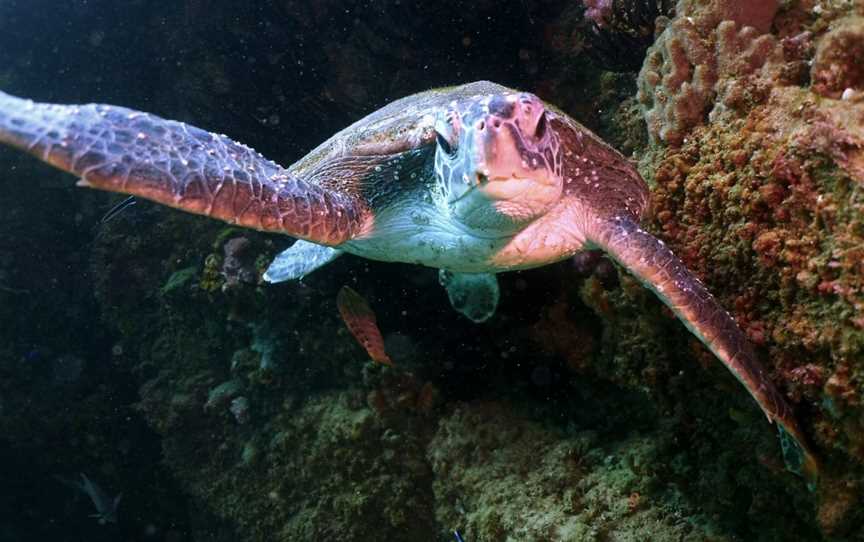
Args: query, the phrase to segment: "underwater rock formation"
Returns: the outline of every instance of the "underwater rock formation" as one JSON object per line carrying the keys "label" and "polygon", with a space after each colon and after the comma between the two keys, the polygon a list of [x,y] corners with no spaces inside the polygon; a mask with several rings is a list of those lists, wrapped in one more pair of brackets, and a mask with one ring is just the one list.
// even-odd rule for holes
{"label": "underwater rock formation", "polygon": [[768,361],[776,380],[795,403],[824,459],[824,478],[814,497],[816,519],[825,535],[842,536],[856,532],[864,518],[852,502],[860,502],[864,485],[864,363],[864,263],[862,219],[864,215],[864,106],[858,97],[861,86],[860,58],[864,40],[860,6],[843,2],[818,4],[803,2],[781,8],[772,23],[766,12],[750,13],[738,9],[735,23],[708,7],[683,6],[653,47],[640,74],[639,95],[654,147],[641,156],[640,172],[653,183],[654,228],[718,295]]}
{"label": "underwater rock formation", "polygon": [[433,471],[437,519],[441,524],[457,526],[467,540],[538,542],[550,540],[571,541],[607,539],[697,542],[707,539],[708,533],[696,525],[680,522],[680,514],[693,514],[695,510],[665,508],[655,486],[657,481],[649,472],[652,459],[666,443],[648,436],[635,436],[624,441],[602,444],[600,435],[594,431],[567,433],[549,430],[503,402],[478,402],[456,405],[452,412],[441,420],[428,452]]}
{"label": "underwater rock formation", "polygon": [[[195,411],[199,384],[187,381],[183,402],[178,402],[177,389],[168,382],[155,382],[144,389],[141,407],[150,419],[174,420],[164,428],[164,449],[166,460],[189,492],[216,515],[236,525],[244,540],[266,541],[330,539],[360,542],[384,537],[432,542],[437,532],[432,515],[431,470],[424,460],[425,418],[418,411],[396,408],[382,416],[366,404],[357,390],[325,393],[311,400],[297,402],[286,399],[266,408],[266,421],[253,418],[242,424],[200,420]],[[259,394],[257,401],[263,407],[264,399]]]}

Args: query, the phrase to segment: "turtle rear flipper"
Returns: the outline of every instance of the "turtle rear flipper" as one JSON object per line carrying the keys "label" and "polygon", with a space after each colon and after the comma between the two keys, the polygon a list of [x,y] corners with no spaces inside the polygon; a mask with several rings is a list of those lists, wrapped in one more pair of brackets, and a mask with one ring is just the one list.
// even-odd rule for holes
{"label": "turtle rear flipper", "polygon": [[439,271],[439,282],[447,291],[451,306],[458,312],[462,314],[475,323],[481,323],[486,321],[494,315],[499,301],[500,293],[496,275],[491,273],[462,273],[449,271],[443,269]]}
{"label": "turtle rear flipper", "polygon": [[172,207],[260,230],[278,232],[328,245],[337,245],[359,234],[366,220],[366,208],[357,198],[307,182],[249,148],[230,139],[178,122],[124,108],[105,105],[59,105],[35,103],[0,92],[0,141],[23,150],[60,169],[82,177],[78,185],[139,196]]}
{"label": "turtle rear flipper", "polygon": [[705,287],[661,241],[641,229],[633,219],[621,215],[608,220],[599,220],[591,227],[590,240],[605,251],[655,292],[664,303],[669,306],[686,327],[704,343],[748,390],[770,421],[778,423],[785,462],[790,469],[803,475],[813,484],[818,477],[818,462],[808,446],[789,404],[768,377],[758,360],[754,350],[729,313],[725,311]]}

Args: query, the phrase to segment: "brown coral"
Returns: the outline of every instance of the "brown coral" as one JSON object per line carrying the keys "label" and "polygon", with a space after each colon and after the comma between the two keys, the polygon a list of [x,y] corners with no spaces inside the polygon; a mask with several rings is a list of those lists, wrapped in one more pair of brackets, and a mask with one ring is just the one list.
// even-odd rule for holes
{"label": "brown coral", "polygon": [[[740,109],[749,102],[764,99],[767,90],[761,96],[750,91],[751,84],[742,77],[757,73],[769,60],[782,58],[782,50],[773,36],[764,34],[777,8],[776,2],[716,2],[706,7],[682,0],[676,9],[677,16],[660,35],[649,50],[638,80],[638,100],[642,107],[650,136],[654,141],[678,146],[694,127],[705,123],[711,110],[712,117],[725,108]],[[715,99],[721,109],[715,107]]]}
{"label": "brown coral", "polygon": [[716,70],[712,69],[711,50],[701,39],[699,30],[688,18],[678,18],[670,24],[650,49],[638,79],[639,87],[638,99],[643,109],[651,138],[675,145],[680,144],[685,134],[693,127],[703,121],[707,106],[713,98],[713,88],[716,81]]}

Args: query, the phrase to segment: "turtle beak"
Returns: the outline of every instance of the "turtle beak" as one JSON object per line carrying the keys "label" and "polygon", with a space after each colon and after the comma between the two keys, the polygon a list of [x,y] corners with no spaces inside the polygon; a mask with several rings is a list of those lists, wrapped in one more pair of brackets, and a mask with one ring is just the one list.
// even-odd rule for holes
{"label": "turtle beak", "polygon": [[546,144],[548,133],[548,122],[545,106],[539,98],[528,92],[497,97],[489,102],[488,113],[473,123],[474,147],[478,150],[475,179],[465,179],[466,183],[481,186],[487,184],[489,180],[514,179],[522,179],[535,176],[539,163],[533,156],[538,153],[538,148]]}
{"label": "turtle beak", "polygon": [[460,160],[456,166],[460,177],[451,178],[448,201],[452,211],[467,224],[490,231],[511,232],[544,213],[559,200],[564,185],[560,170],[560,149],[557,136],[548,122],[544,105],[537,97],[528,93],[508,93],[488,97],[473,104],[470,112],[462,117],[463,127],[459,144]]}

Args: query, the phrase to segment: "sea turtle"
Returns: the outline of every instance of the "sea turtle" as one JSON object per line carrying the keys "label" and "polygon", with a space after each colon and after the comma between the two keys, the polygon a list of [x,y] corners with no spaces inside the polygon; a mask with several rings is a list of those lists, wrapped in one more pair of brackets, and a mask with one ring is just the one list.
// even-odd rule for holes
{"label": "sea turtle", "polygon": [[785,398],[772,384],[737,324],[700,282],[662,242],[638,226],[648,204],[648,189],[636,170],[625,158],[567,115],[532,95],[485,81],[423,92],[395,101],[342,130],[286,169],[227,137],[142,112],[106,105],[58,105],[37,103],[0,93],[0,141],[31,153],[49,164],[79,176],[78,186],[130,194],[253,229],[284,234],[301,239],[276,259],[265,275],[270,282],[300,277],[346,252],[375,260],[407,262],[438,268],[454,306],[478,322],[491,315],[499,295],[494,273],[536,267],[562,260],[586,249],[600,248],[652,289],[746,387],[770,421],[777,421],[786,458],[792,468],[815,478],[818,466]]}

